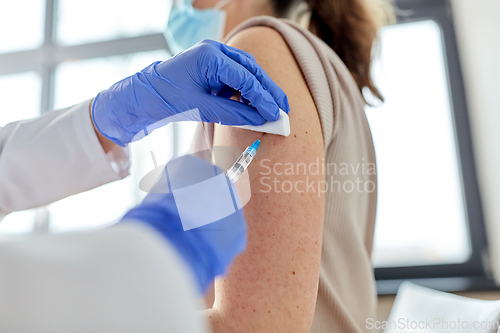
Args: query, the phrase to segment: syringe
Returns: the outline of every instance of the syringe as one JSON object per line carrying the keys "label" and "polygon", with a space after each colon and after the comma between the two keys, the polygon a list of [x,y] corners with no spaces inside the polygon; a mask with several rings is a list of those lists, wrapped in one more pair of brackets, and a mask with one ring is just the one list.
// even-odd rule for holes
{"label": "syringe", "polygon": [[256,153],[256,151],[260,143],[260,140],[256,140],[251,146],[247,147],[243,153],[239,157],[230,169],[226,172],[227,177],[234,183],[235,183],[242,173],[246,170],[253,159]]}

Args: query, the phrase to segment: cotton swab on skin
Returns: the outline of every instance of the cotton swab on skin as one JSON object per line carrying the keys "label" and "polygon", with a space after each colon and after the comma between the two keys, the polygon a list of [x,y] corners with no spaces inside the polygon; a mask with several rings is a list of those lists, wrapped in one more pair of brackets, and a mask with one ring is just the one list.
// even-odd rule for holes
{"label": "cotton swab on skin", "polygon": [[287,137],[290,133],[290,123],[288,115],[284,111],[280,109],[280,115],[278,120],[273,122],[274,121],[268,121],[262,125],[258,126],[249,125],[239,126],[233,126],[240,128],[260,132],[281,135]]}

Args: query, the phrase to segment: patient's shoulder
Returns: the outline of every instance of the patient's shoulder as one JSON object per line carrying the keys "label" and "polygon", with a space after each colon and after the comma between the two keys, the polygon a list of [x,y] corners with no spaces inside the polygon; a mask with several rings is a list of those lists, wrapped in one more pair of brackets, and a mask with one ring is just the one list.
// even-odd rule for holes
{"label": "patient's shoulder", "polygon": [[252,26],[236,32],[229,40],[229,44],[247,48],[251,48],[256,51],[268,52],[270,50],[276,51],[280,50],[284,51],[288,49],[286,42],[281,33],[272,27],[264,26]]}
{"label": "patient's shoulder", "polygon": [[271,71],[275,69],[290,67],[292,64],[296,64],[295,59],[287,43],[281,34],[273,28],[265,26],[253,26],[242,30],[233,35],[228,42],[229,45],[252,54],[260,65],[267,71]]}
{"label": "patient's shoulder", "polygon": [[[287,95],[290,106],[290,120],[292,129],[311,133],[311,131],[317,132],[320,140],[322,139],[322,134],[318,114],[312,96],[300,67],[284,37],[276,29],[266,26],[252,26],[238,32],[229,39],[228,44],[253,55],[260,66],[266,71],[269,76]],[[309,123],[312,121],[317,124],[307,129],[305,123]]]}
{"label": "patient's shoulder", "polygon": [[[291,147],[296,139],[316,157],[322,155],[324,147],[320,122],[314,101],[305,79],[297,62],[285,39],[277,30],[266,26],[253,26],[238,32],[229,40],[228,45],[232,46],[252,54],[260,66],[266,71],[269,76],[287,95],[290,107],[289,115],[292,140],[274,135],[267,135],[262,140],[269,140],[278,143],[282,152],[291,151]],[[259,138],[256,134],[246,130],[231,128],[222,129],[223,126],[215,126],[222,143],[230,138],[238,142],[231,142],[243,148],[247,146],[251,139],[255,140]],[[273,152],[274,159],[278,156],[280,152]],[[266,155],[262,149],[260,156]],[[302,153],[298,158],[305,158]],[[286,153],[289,159],[290,154]]]}
{"label": "patient's shoulder", "polygon": [[[279,31],[267,26],[252,26],[238,32],[230,38],[227,44],[249,53],[253,55],[258,63],[267,73],[270,77],[287,95],[293,112],[293,106],[302,112],[306,111],[304,101],[309,100],[312,102],[312,98],[306,82],[298,63],[295,58],[285,39]],[[312,107],[311,113],[317,113],[313,103],[307,103]]]}

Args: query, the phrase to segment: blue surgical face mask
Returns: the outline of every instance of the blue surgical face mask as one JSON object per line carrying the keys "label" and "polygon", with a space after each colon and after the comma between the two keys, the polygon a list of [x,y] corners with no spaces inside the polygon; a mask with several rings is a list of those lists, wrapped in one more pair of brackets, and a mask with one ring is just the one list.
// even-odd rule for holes
{"label": "blue surgical face mask", "polygon": [[213,8],[201,10],[193,8],[192,4],[193,0],[177,0],[174,4],[171,10],[167,25],[167,29],[165,36],[170,52],[174,55],[189,48],[199,42],[205,39],[217,40],[218,41],[222,40],[224,32],[226,19],[226,12],[220,9],[233,0],[220,0]]}

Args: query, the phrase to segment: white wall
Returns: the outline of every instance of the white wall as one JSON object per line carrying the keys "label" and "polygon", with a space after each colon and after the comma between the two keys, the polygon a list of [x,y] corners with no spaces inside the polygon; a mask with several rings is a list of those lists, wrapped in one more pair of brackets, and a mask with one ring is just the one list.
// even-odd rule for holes
{"label": "white wall", "polygon": [[500,0],[451,0],[466,90],[479,179],[484,208],[493,269],[496,280],[500,283]]}

